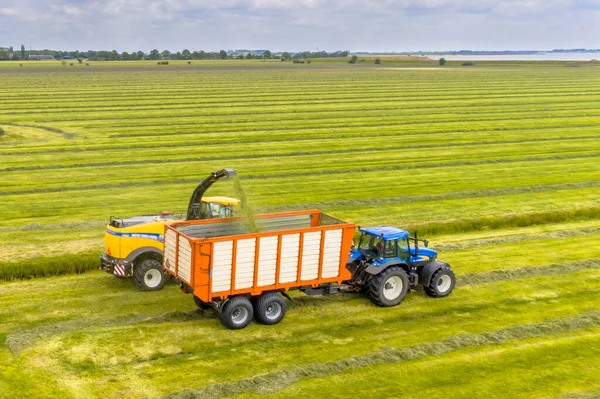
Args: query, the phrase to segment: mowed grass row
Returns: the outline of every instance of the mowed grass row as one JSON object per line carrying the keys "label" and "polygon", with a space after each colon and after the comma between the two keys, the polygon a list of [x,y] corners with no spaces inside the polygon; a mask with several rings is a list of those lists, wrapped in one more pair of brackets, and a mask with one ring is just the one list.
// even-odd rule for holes
{"label": "mowed grass row", "polygon": [[[251,149],[241,149],[237,152],[225,145],[189,145],[185,150],[168,148],[138,150],[139,159],[131,159],[127,156],[132,150],[113,150],[78,153],[69,156],[65,154],[49,154],[39,157],[38,165],[32,165],[28,156],[7,165],[3,171],[0,193],[23,192],[33,188],[72,187],[84,187],[91,184],[91,177],[98,176],[100,167],[103,177],[115,184],[122,182],[147,182],[164,180],[166,185],[187,179],[201,179],[199,168],[216,168],[224,164],[235,164],[242,180],[249,181],[262,177],[269,179],[284,177],[310,178],[312,174],[320,176],[320,180],[330,172],[338,175],[347,170],[349,179],[359,171],[363,174],[371,169],[403,171],[411,167],[419,166],[417,174],[434,174],[444,172],[445,168],[452,167],[459,175],[480,166],[483,174],[491,163],[503,164],[503,169],[518,172],[523,168],[526,172],[538,167],[543,175],[548,165],[561,164],[566,173],[584,158],[595,158],[600,152],[600,141],[594,136],[588,136],[584,131],[583,136],[564,138],[565,133],[550,132],[545,141],[527,140],[504,140],[499,143],[494,141],[493,135],[482,135],[480,143],[475,136],[439,145],[434,138],[414,145],[412,139],[399,136],[374,139],[356,139],[351,142],[361,150],[353,155],[354,150],[340,140],[312,140],[300,143],[269,143],[257,146],[257,150],[253,153]],[[288,158],[289,164],[281,165],[280,158]],[[306,145],[307,151],[298,151],[300,145]],[[123,174],[122,169],[125,165],[131,173]],[[65,159],[65,163],[56,163],[56,159]],[[594,169],[591,161],[592,165],[582,166]],[[249,143],[246,147],[255,147]]]}
{"label": "mowed grass row", "polygon": [[[211,313],[196,310],[190,296],[182,294],[175,285],[169,285],[162,292],[143,294],[136,292],[130,281],[122,281],[101,273],[14,283],[1,283],[0,316],[4,344],[0,346],[3,380],[8,392],[42,390],[45,396],[82,396],[129,397],[152,396],[224,382],[236,383],[240,378],[334,361],[363,356],[391,348],[409,348],[425,343],[435,344],[451,337],[466,334],[483,334],[519,325],[538,324],[547,326],[554,320],[566,319],[597,311],[599,305],[600,269],[597,261],[567,275],[553,274],[473,285],[460,285],[451,298],[436,300],[427,297],[421,292],[413,293],[397,308],[380,309],[358,294],[318,297],[295,295],[285,321],[271,328],[252,324],[243,333],[223,330]],[[573,264],[571,257],[585,259],[595,255],[586,249],[600,246],[600,235],[593,234],[572,243],[561,239],[528,241],[526,245],[512,243],[495,251],[495,245],[481,247],[482,257],[470,256],[468,251],[446,251],[443,259],[453,258],[459,281],[466,274],[511,269],[503,253],[518,253],[523,260],[518,266],[524,270],[557,263]],[[529,335],[527,328],[518,337],[526,341],[508,341],[497,350],[508,351],[535,347],[527,344],[538,339],[548,343],[548,351],[560,350],[562,339],[550,346],[551,337]],[[485,356],[488,347],[464,347],[477,356]],[[580,330],[574,324],[572,332],[562,336],[587,336],[590,331]],[[573,391],[580,387],[570,379],[563,392]],[[444,359],[428,356],[418,361],[439,361]],[[41,311],[51,303],[55,311]],[[369,367],[361,369],[367,373],[375,372]],[[482,383],[474,380],[469,383],[478,386]],[[545,251],[546,257],[541,259],[540,250]],[[251,370],[242,365],[253,363]],[[579,353],[578,345],[570,348]],[[240,382],[241,387],[253,386]],[[538,392],[554,393],[543,389]]]}
{"label": "mowed grass row", "polygon": [[[453,173],[453,168],[380,172],[373,171],[334,175],[338,179],[334,184],[322,176],[312,177],[308,176],[280,177],[248,180],[245,185],[252,194],[251,201],[256,208],[266,207],[283,209],[323,207],[330,210],[355,206],[383,211],[393,217],[413,221],[432,200],[447,200],[455,203],[454,208],[447,208],[442,201],[431,204],[439,207],[436,213],[440,219],[449,219],[457,210],[470,211],[469,203],[479,203],[481,208],[478,214],[483,215],[488,211],[493,215],[493,210],[504,200],[514,201],[512,214],[555,209],[580,209],[588,192],[590,201],[585,204],[593,207],[598,185],[598,176],[591,163],[574,160],[546,162],[547,170],[537,169],[535,163],[516,170],[509,165],[481,165],[456,168],[461,172]],[[23,224],[27,219],[40,218],[38,223],[46,224],[51,216],[60,216],[63,222],[96,219],[101,216],[98,211],[126,214],[136,209],[140,212],[155,212],[159,209],[184,209],[192,190],[202,177],[198,177],[195,183],[192,177],[187,182],[172,184],[158,182],[140,185],[135,182],[102,186],[101,182],[90,186],[63,190],[39,189],[8,192],[1,197],[7,209],[3,213],[5,220],[0,226],[5,227],[16,223]],[[231,184],[224,183],[212,193],[234,195]],[[561,175],[565,165],[570,165],[572,176]],[[519,179],[519,172],[532,174],[527,180]],[[580,194],[581,201],[572,202],[573,197]],[[422,222],[437,220],[434,216],[422,220]],[[554,201],[544,206],[545,197]],[[363,216],[349,220],[364,221]],[[533,203],[533,199],[539,199],[541,203]],[[373,179],[374,175],[382,182]]]}

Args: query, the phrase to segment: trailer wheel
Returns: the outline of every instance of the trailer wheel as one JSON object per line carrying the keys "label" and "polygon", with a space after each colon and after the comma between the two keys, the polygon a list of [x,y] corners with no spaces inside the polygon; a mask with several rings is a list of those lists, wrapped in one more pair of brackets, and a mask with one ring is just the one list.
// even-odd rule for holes
{"label": "trailer wheel", "polygon": [[251,301],[247,298],[243,296],[235,296],[225,303],[220,314],[220,322],[226,327],[230,329],[241,329],[247,326],[252,319],[253,309]]}
{"label": "trailer wheel", "polygon": [[193,295],[193,298],[195,303],[198,308],[204,310],[213,309],[213,307],[211,303],[207,303],[203,301],[199,298],[197,296]]}
{"label": "trailer wheel", "polygon": [[455,276],[452,270],[446,267],[442,267],[435,272],[432,276],[427,286],[424,286],[424,290],[429,297],[439,298],[447,296],[452,292],[455,285]]}
{"label": "trailer wheel", "polygon": [[254,316],[256,321],[262,324],[269,325],[273,325],[279,323],[284,318],[286,311],[286,302],[280,295],[274,292],[271,292],[260,295],[255,301]]}
{"label": "trailer wheel", "polygon": [[165,284],[167,279],[163,272],[162,266],[160,262],[154,259],[148,258],[150,259],[145,259],[136,265],[134,263],[134,278],[137,288],[141,291],[157,291],[162,289]]}
{"label": "trailer wheel", "polygon": [[385,307],[396,306],[402,301],[408,292],[409,284],[408,277],[405,271],[399,267],[391,266],[380,273],[371,277],[367,283],[367,292],[372,302],[378,306]]}

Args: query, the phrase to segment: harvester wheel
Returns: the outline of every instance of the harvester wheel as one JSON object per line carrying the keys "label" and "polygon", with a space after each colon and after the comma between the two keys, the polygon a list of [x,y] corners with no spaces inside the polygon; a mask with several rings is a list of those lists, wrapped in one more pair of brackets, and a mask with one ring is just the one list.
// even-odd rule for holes
{"label": "harvester wheel", "polygon": [[271,325],[279,323],[285,315],[286,311],[286,302],[280,295],[274,292],[271,292],[260,295],[255,301],[254,316],[256,321],[262,324]]}
{"label": "harvester wheel", "polygon": [[226,327],[230,329],[241,329],[247,326],[252,321],[253,309],[251,301],[247,298],[243,296],[235,296],[224,304],[220,314],[220,322]]}
{"label": "harvester wheel", "polygon": [[432,276],[427,286],[424,286],[424,289],[427,295],[431,297],[438,298],[448,296],[452,292],[455,285],[455,276],[452,270],[446,267],[442,267],[435,272]]}
{"label": "harvester wheel", "polygon": [[141,291],[157,291],[162,289],[165,284],[167,279],[163,271],[161,263],[154,259],[145,259],[138,264],[134,264],[134,278],[137,288]]}
{"label": "harvester wheel", "polygon": [[378,274],[371,276],[367,283],[367,293],[373,303],[379,306],[384,307],[396,306],[402,301],[408,292],[409,284],[408,277],[405,271],[399,267],[395,266],[390,266]]}
{"label": "harvester wheel", "polygon": [[199,309],[206,310],[213,309],[213,307],[211,303],[207,303],[203,301],[199,298],[197,296],[193,295],[193,298],[196,305]]}

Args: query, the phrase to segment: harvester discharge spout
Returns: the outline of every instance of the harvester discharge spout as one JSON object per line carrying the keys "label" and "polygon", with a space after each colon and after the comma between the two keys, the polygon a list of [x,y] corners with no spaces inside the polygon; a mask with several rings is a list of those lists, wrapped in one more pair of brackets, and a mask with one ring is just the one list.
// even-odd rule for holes
{"label": "harvester discharge spout", "polygon": [[194,191],[190,200],[187,212],[186,220],[195,220],[200,219],[200,206],[201,200],[205,192],[218,180],[222,178],[229,178],[237,175],[235,169],[225,168],[215,172],[201,182]]}

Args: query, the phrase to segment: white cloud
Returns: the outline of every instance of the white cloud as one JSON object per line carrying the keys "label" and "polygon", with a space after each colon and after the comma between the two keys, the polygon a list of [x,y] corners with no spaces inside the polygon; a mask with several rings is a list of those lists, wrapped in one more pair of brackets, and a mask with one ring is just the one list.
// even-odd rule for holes
{"label": "white cloud", "polygon": [[476,48],[481,49],[545,49],[559,47],[599,47],[594,39],[600,36],[600,0],[295,0],[52,0],[2,0],[0,11],[0,24],[3,42],[24,43],[35,48],[96,49],[115,49],[122,51],[157,48],[175,51],[185,48],[211,50],[238,48],[269,48],[273,50],[313,50],[317,47],[331,51],[341,49],[379,51],[395,51]]}
{"label": "white cloud", "polygon": [[19,15],[19,13],[18,9],[14,8],[0,8],[0,15],[11,16],[15,16]]}

